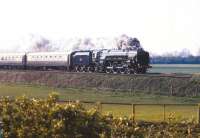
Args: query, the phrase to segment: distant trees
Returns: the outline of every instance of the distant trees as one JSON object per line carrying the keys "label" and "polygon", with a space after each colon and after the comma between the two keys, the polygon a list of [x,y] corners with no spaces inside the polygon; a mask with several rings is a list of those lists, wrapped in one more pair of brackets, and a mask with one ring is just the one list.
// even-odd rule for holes
{"label": "distant trees", "polygon": [[151,59],[151,64],[200,64],[200,47],[197,53],[197,56],[192,55],[190,51],[187,49],[183,49],[182,51],[178,52],[167,53],[161,56],[152,56]]}

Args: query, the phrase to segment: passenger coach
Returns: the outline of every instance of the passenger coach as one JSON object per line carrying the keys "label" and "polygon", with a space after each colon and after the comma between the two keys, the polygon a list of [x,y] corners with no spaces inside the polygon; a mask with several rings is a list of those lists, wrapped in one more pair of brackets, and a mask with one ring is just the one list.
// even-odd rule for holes
{"label": "passenger coach", "polygon": [[45,70],[50,69],[54,69],[67,70],[69,67],[69,56],[70,54],[66,52],[37,52],[33,53],[28,53],[26,54],[27,58],[27,64],[26,62],[27,69],[41,69]]}
{"label": "passenger coach", "polygon": [[7,69],[25,69],[26,63],[26,54],[24,53],[0,53],[0,68]]}

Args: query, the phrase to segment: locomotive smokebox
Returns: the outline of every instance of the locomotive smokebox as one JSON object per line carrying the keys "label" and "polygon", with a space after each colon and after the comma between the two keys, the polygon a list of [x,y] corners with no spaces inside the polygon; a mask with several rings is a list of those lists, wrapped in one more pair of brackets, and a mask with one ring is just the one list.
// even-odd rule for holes
{"label": "locomotive smokebox", "polygon": [[140,66],[149,66],[150,59],[149,56],[149,52],[147,52],[142,49],[138,49],[137,52],[137,61]]}

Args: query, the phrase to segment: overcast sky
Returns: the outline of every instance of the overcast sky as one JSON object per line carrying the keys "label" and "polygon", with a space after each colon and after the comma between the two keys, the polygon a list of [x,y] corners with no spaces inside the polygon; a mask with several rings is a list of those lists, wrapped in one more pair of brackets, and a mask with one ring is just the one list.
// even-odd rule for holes
{"label": "overcast sky", "polygon": [[190,49],[195,55],[200,47],[200,0],[0,0],[0,49],[5,49],[23,45],[23,43],[18,44],[27,36],[31,34],[40,35],[52,39],[79,37],[106,37],[110,38],[119,36],[122,34],[126,34],[133,37],[137,37],[141,42],[142,46],[146,49],[154,53],[162,53],[174,51],[180,51],[185,48]]}

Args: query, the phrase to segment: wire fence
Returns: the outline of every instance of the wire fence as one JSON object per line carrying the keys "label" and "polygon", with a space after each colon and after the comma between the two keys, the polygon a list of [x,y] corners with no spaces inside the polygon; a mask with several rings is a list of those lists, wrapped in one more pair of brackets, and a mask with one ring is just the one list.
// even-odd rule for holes
{"label": "wire fence", "polygon": [[[104,114],[112,114],[113,116],[120,117],[126,116],[128,117],[132,117],[134,121],[141,120],[147,121],[170,122],[195,122],[200,124],[200,106],[197,104],[144,104],[124,103],[119,103],[101,102],[81,101],[81,102],[86,109],[90,109],[92,107],[96,107],[99,111],[100,112]],[[58,101],[62,103],[71,102],[75,102],[73,101]]]}

